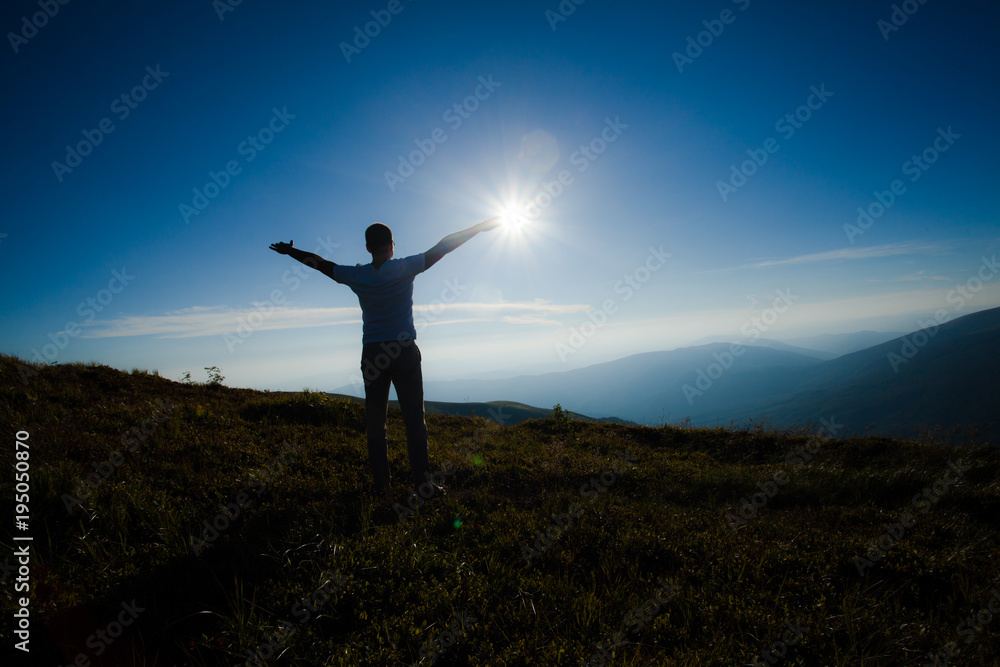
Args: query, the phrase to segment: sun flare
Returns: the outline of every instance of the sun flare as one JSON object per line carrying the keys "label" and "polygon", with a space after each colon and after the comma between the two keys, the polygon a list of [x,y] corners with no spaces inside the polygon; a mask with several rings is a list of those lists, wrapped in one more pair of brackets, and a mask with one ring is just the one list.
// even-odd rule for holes
{"label": "sun flare", "polygon": [[514,230],[519,229],[528,222],[528,218],[524,214],[520,207],[513,205],[508,205],[501,211],[500,216],[502,223],[505,228]]}

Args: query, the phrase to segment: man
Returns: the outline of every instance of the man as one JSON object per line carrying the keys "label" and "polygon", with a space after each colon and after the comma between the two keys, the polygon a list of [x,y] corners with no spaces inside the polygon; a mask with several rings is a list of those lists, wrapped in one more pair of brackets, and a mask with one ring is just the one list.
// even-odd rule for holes
{"label": "man", "polygon": [[431,267],[444,256],[480,232],[491,230],[500,225],[500,218],[492,218],[444,238],[427,252],[394,260],[394,242],[389,227],[380,223],[373,224],[365,231],[366,247],[373,257],[370,264],[353,266],[338,265],[319,256],[293,247],[292,242],[271,244],[270,248],[278,253],[287,255],[352,289],[358,297],[363,314],[363,344],[361,366],[364,379],[368,452],[375,488],[381,495],[388,492],[390,481],[386,419],[390,381],[395,387],[405,425],[409,459],[415,492],[426,497],[444,492],[431,479],[424,408],[420,351],[417,346],[412,310],[413,281],[416,275]]}

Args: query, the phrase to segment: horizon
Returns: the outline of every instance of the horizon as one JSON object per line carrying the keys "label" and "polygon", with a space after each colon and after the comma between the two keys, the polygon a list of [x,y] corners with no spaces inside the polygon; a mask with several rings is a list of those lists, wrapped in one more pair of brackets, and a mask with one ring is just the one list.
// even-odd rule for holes
{"label": "horizon", "polygon": [[[769,344],[775,343],[792,347],[791,354],[813,353],[833,355],[828,359],[815,355],[817,362],[831,361],[840,357],[894,340],[903,339],[918,331],[954,321],[947,319],[935,324],[932,320],[921,321],[929,327],[919,327],[910,331],[885,331],[863,330],[853,332],[820,334],[816,336],[781,339],[761,336],[754,338],[740,337],[708,336],[685,345],[668,348],[638,351],[614,358],[597,360],[585,366],[566,367],[562,364],[536,367],[518,370],[470,371],[451,375],[440,373],[424,376],[425,383],[436,383],[467,380],[503,380],[546,375],[610,363],[638,355],[666,353],[716,344],[734,344],[775,349]],[[290,380],[280,384],[260,386],[235,385],[227,380],[219,383],[232,388],[286,392],[320,391],[326,393],[339,393],[343,391],[346,395],[363,398],[364,394],[358,382],[358,374],[353,371],[344,371],[349,384],[325,386],[315,383],[339,376],[336,372],[318,374]],[[117,370],[128,372],[137,370],[155,374],[168,380],[180,382],[187,381],[204,383],[198,372],[187,368],[175,377],[156,368],[140,366],[122,367],[104,364]],[[833,352],[821,346],[805,345],[817,339],[850,340],[847,352]],[[883,342],[872,345],[858,345],[855,340],[866,333],[885,338]],[[456,401],[430,395],[426,401],[451,403]],[[981,310],[971,310],[963,315],[972,315],[992,309],[986,308]],[[497,397],[485,402],[512,400],[507,397]],[[396,400],[395,387],[390,387],[390,399]],[[95,360],[70,362],[73,363],[102,363]],[[225,369],[215,366],[215,370],[224,375]],[[430,386],[425,389],[433,393],[434,387]],[[210,371],[213,367],[205,367],[200,370]],[[484,400],[474,400],[469,402],[480,403]],[[184,374],[191,374],[186,380]]]}
{"label": "horizon", "polygon": [[12,290],[0,336],[0,352],[47,363],[98,362],[115,368],[157,370],[170,380],[217,365],[231,387],[279,388],[327,375],[348,386],[361,358],[360,308],[352,291],[267,249],[270,243],[290,240],[339,264],[368,263],[363,230],[377,220],[393,228],[399,258],[425,251],[445,235],[515,207],[528,224],[480,235],[415,279],[414,312],[427,381],[504,372],[515,375],[581,368],[640,353],[680,349],[710,336],[741,342],[749,330],[776,341],[867,330],[912,333],[943,308],[951,319],[999,306],[995,172],[997,92],[988,84],[999,60],[990,27],[1000,10],[983,2],[956,7],[926,3],[900,19],[888,3],[813,7],[734,0],[695,7],[506,4],[451,7],[446,14],[409,2],[282,7],[220,4],[159,7],[62,4],[42,21],[37,0],[10,3],[0,14],[7,42],[2,72],[24,103],[4,109],[12,134],[2,176],[12,186],[0,235],[0,274]]}

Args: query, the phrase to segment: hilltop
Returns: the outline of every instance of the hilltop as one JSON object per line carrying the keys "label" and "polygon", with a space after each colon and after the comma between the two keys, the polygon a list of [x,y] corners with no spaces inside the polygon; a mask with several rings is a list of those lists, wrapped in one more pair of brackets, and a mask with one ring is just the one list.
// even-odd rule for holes
{"label": "hilltop", "polygon": [[[1000,453],[994,447],[967,447],[876,437],[842,438],[836,413],[798,431],[773,431],[758,424],[732,428],[648,427],[577,421],[563,413],[506,427],[479,416],[428,415],[431,461],[450,493],[425,505],[409,502],[403,426],[395,409],[389,419],[394,490],[387,500],[370,493],[362,406],[314,392],[283,394],[170,381],[143,370],[126,373],[98,365],[27,366],[15,358],[0,355],[0,419],[8,439],[0,493],[13,499],[16,433],[30,451],[31,644],[35,664],[278,665],[464,665],[904,664],[988,664],[1000,651],[999,621],[989,609],[1000,604]],[[2,612],[9,619],[18,607],[7,576]],[[15,644],[8,622],[3,629],[4,652]],[[12,545],[11,523],[4,523],[5,551]]]}

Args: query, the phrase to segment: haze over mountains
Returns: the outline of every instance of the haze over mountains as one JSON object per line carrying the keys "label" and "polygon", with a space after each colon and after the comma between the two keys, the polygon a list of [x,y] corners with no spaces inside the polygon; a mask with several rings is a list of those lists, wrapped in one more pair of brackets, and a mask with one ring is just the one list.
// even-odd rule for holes
{"label": "haze over mountains", "polygon": [[497,380],[426,381],[426,400],[459,402],[505,400],[545,407],[560,403],[565,409],[596,417],[615,417],[644,424],[675,423],[689,418],[693,425],[711,426],[765,419],[777,427],[810,425],[832,417],[850,433],[873,432],[879,434],[913,436],[925,428],[979,427],[996,443],[1000,434],[995,417],[1000,406],[996,384],[1000,361],[1000,307],[967,315],[942,324],[831,358],[832,350],[856,348],[858,341],[876,340],[885,335],[874,332],[796,341],[826,348],[819,350],[781,344],[739,346],[720,342],[667,351],[643,353],[580,369]]}
{"label": "haze over mountains", "polygon": [[848,334],[824,334],[816,336],[792,339],[787,343],[806,349],[819,351],[836,356],[847,354],[874,346],[904,336],[906,332],[893,332],[861,331]]}
{"label": "haze over mountains", "polygon": [[[781,341],[759,338],[751,344],[756,346],[788,351],[823,360],[833,359],[839,356],[871,347],[905,335],[905,332],[892,332],[861,331],[852,333],[830,334],[792,339],[787,341]],[[697,341],[696,345],[724,342],[724,343],[739,342],[725,337],[711,337]]]}

